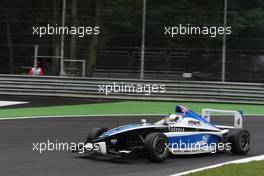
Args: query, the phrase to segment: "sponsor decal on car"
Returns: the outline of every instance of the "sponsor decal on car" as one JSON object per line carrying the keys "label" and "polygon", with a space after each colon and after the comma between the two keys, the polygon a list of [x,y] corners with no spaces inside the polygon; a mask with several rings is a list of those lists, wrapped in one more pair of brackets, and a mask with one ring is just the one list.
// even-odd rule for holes
{"label": "sponsor decal on car", "polygon": [[190,120],[188,121],[188,125],[195,126],[201,126],[201,122],[200,121]]}

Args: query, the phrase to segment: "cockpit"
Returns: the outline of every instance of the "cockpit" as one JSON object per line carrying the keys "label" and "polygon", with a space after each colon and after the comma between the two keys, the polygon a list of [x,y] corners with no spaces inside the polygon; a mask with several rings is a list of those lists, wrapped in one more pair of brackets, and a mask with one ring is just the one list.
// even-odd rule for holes
{"label": "cockpit", "polygon": [[166,117],[159,121],[154,124],[159,125],[167,125],[171,124],[176,123],[180,120],[182,119],[182,115],[178,114],[170,114],[166,116]]}

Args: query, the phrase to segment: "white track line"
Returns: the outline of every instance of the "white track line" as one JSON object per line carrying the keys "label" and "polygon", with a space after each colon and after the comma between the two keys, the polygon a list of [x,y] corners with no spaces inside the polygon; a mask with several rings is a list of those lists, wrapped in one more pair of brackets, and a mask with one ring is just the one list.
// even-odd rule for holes
{"label": "white track line", "polygon": [[236,164],[247,163],[253,161],[259,161],[264,160],[264,155],[260,155],[260,156],[251,157],[242,159],[235,160],[227,162],[225,162],[213,165],[200,168],[179,173],[171,175],[169,176],[180,176],[189,174],[197,172],[202,171],[209,169],[211,169],[223,166],[229,164]]}
{"label": "white track line", "polygon": [[9,106],[13,105],[24,104],[29,103],[27,102],[13,101],[0,101],[0,107]]}

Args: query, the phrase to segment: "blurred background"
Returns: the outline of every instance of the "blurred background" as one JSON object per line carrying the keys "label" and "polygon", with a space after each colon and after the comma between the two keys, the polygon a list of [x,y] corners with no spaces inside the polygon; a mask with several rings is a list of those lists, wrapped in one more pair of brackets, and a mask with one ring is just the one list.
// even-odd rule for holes
{"label": "blurred background", "polygon": [[[160,1],[156,0],[146,0],[146,20],[144,60],[144,79],[188,80],[221,81],[223,39],[221,35],[214,38],[204,35],[179,35],[173,38],[164,34],[164,26],[176,26],[180,24],[194,26],[223,26],[224,20],[224,0],[177,0]],[[64,68],[66,76],[73,76],[100,77],[123,78],[140,78],[142,32],[143,0],[65,0],[65,26],[100,26],[100,35],[87,35],[81,39],[75,35],[65,35],[64,50],[64,59],[86,61],[84,62],[64,62]],[[60,76],[61,35],[48,35],[41,37],[32,34],[32,26],[62,25],[63,0],[25,0],[21,1],[9,0],[1,0],[0,8],[0,74],[27,74],[29,68],[33,66],[35,50],[35,46],[38,45],[38,56],[46,56],[37,58],[46,75],[55,76]],[[264,0],[227,0],[227,26],[232,26],[232,34],[226,36],[226,58],[225,81],[244,82],[264,82]]]}

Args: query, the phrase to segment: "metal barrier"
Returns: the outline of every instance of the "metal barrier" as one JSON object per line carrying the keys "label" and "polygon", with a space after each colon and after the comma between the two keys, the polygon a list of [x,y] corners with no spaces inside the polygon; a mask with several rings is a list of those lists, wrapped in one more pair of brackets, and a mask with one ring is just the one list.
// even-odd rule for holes
{"label": "metal barrier", "polygon": [[[45,76],[42,77],[17,75],[16,75],[0,75],[0,95],[6,94],[7,95],[21,95],[44,96],[58,96],[69,97],[92,98],[105,98],[116,99],[139,100],[151,100],[174,101],[208,102],[244,103],[253,104],[264,104],[264,84],[254,83],[217,82],[185,81],[148,80],[122,79],[92,78],[53,77]],[[138,84],[142,85],[147,84],[165,85],[166,90],[165,93],[151,93],[150,95],[146,95],[143,93],[111,93],[108,95],[99,92],[99,85],[113,84],[113,82],[127,84]]]}

